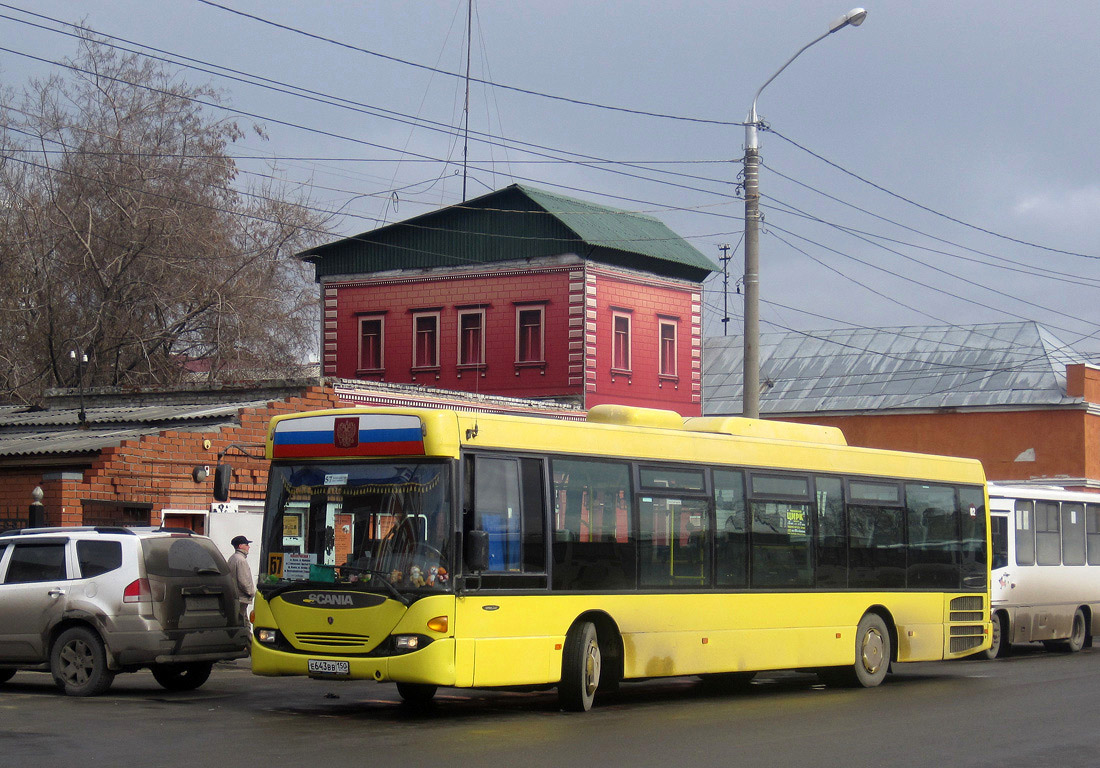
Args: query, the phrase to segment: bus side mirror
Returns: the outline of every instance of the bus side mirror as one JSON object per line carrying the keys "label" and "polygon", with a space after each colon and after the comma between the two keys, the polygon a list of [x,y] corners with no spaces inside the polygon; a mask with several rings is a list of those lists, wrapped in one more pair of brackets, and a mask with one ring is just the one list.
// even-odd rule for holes
{"label": "bus side mirror", "polygon": [[215,469],[214,476],[214,486],[213,493],[215,501],[224,502],[229,501],[230,487],[230,483],[232,475],[232,469],[230,465],[226,464],[218,464]]}
{"label": "bus side mirror", "polygon": [[477,529],[469,531],[466,538],[464,555],[466,570],[474,573],[478,573],[488,570],[489,564],[489,533],[483,530]]}

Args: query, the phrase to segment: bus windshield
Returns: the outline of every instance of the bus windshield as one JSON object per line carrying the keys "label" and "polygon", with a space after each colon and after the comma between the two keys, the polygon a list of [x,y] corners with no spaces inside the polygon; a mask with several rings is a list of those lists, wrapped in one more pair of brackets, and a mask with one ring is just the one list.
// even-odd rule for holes
{"label": "bus windshield", "polygon": [[364,589],[394,593],[447,590],[449,586],[452,530],[451,465],[446,462],[379,462],[347,463],[283,463],[272,465],[264,525],[264,554],[266,575],[260,585],[283,585],[304,581],[355,585]]}

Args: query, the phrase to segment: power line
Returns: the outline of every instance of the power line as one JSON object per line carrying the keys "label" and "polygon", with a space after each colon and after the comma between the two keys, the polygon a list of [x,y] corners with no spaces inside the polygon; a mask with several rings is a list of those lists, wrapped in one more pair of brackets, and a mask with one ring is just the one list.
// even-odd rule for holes
{"label": "power line", "polygon": [[[696,118],[602,104],[493,82],[478,78],[470,78],[472,82],[495,88],[582,106],[648,117],[695,123],[735,127],[744,127],[745,123],[702,118]],[[203,4],[289,32],[392,62],[459,79],[464,79],[464,75],[374,51],[313,33],[232,8],[209,0],[197,0]]]}
{"label": "power line", "polygon": [[1059,249],[1008,236],[967,222],[936,210],[907,198],[861,176],[825,158],[773,129],[767,128],[775,135],[784,140],[806,153],[849,176],[858,180],[888,195],[936,216],[968,228],[1003,240],[1049,252],[1089,259],[1100,259],[1100,256]]}
{"label": "power line", "polygon": [[[112,48],[199,72],[332,106],[445,134],[452,137],[460,136],[461,132],[451,125],[340,97],[176,53],[92,29],[71,24],[58,19],[0,3],[0,7],[6,7],[61,25],[138,47],[143,50],[136,50],[108,42],[102,43]],[[470,132],[475,140],[492,147],[512,148],[555,162],[597,167],[607,165],[629,167],[709,183],[729,185],[731,181],[649,167],[643,163],[610,160],[522,141],[497,139],[489,134],[475,130]],[[13,17],[0,14],[0,18],[76,39],[83,39],[80,34],[51,28]],[[657,183],[668,183],[655,178],[626,174],[633,177]],[[420,161],[450,163],[450,159],[418,158]],[[555,157],[544,152],[554,152],[570,155],[577,159]],[[405,153],[407,146],[401,150],[387,146],[390,151]],[[61,67],[70,66],[62,62],[49,62]],[[687,190],[704,191],[696,188],[684,186]],[[401,160],[392,162],[409,162],[402,156]],[[257,117],[276,122],[274,118]],[[610,169],[614,173],[626,173]]]}
{"label": "power line", "polygon": [[1055,270],[1043,269],[1025,263],[960,244],[915,228],[873,212],[818,189],[781,172],[761,161],[761,165],[765,166],[772,173],[788,181],[833,201],[884,222],[935,241],[998,261],[1013,265],[1012,267],[992,263],[953,253],[895,239],[873,233],[839,225],[833,225],[845,231],[854,232],[885,241],[987,266],[1055,280],[1062,278],[1075,278],[1062,281],[1082,285],[1079,280],[1087,280],[1100,284],[1100,280]]}
{"label": "power line", "polygon": [[[1039,304],[1019,296],[1007,293],[987,285],[952,274],[943,269],[919,260],[914,257],[872,241],[867,238],[827,221],[813,217],[808,217],[815,221],[841,230],[860,241],[939,273],[947,277],[1023,304],[1074,320],[1082,321],[1079,316]],[[965,301],[969,301],[963,297],[951,293],[943,289],[933,287],[895,272],[884,270],[905,280],[909,280],[925,287]],[[840,254],[869,266],[874,265],[844,254]],[[979,302],[974,302],[983,307],[1000,311],[993,307]],[[789,234],[813,242],[794,233]],[[874,267],[882,271],[882,267]]]}

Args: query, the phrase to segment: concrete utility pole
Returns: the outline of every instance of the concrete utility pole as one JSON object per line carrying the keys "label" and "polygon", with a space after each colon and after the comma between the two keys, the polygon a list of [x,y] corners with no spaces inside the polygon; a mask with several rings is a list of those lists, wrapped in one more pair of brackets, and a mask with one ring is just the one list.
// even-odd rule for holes
{"label": "concrete utility pole", "polygon": [[860,26],[868,13],[862,8],[855,8],[834,21],[826,32],[800,49],[762,85],[755,95],[745,127],[746,133],[744,162],[745,216],[745,266],[743,280],[745,289],[743,379],[743,417],[759,418],[760,383],[759,338],[759,149],[757,130],[760,123],[756,108],[760,94],[780,73],[804,51],[829,35],[847,26]]}

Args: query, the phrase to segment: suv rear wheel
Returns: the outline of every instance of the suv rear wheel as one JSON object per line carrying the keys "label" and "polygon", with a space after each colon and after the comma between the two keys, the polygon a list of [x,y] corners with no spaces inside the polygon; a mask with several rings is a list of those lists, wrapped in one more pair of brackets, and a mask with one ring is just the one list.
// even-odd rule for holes
{"label": "suv rear wheel", "polygon": [[197,689],[209,678],[213,666],[212,662],[193,662],[189,663],[179,663],[154,665],[151,670],[156,681],[166,689],[174,691],[185,691]]}
{"label": "suv rear wheel", "polygon": [[105,691],[113,683],[114,673],[108,669],[103,642],[95,632],[85,627],[67,628],[56,640],[51,651],[50,668],[56,683],[66,694],[80,697],[97,695]]}

